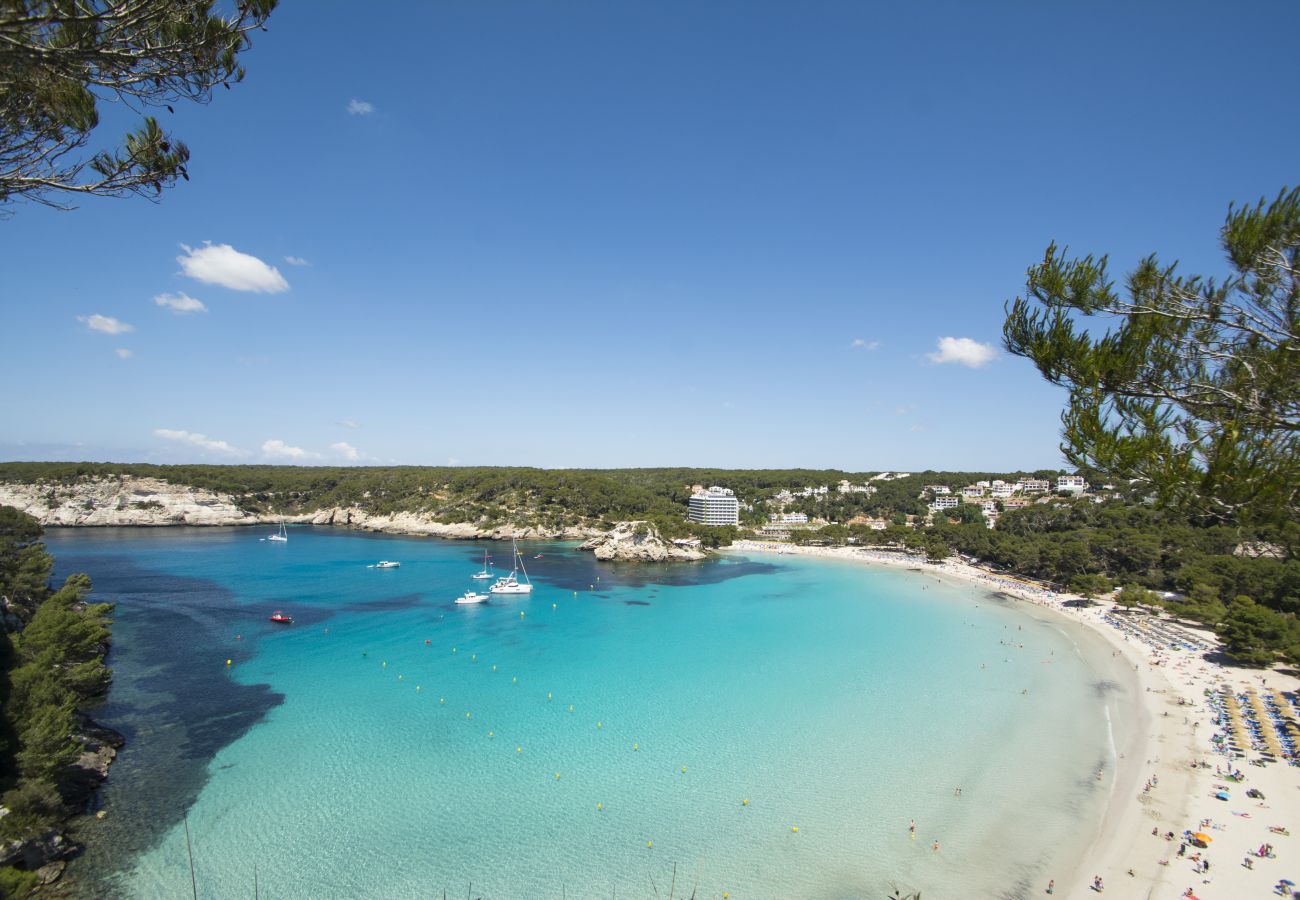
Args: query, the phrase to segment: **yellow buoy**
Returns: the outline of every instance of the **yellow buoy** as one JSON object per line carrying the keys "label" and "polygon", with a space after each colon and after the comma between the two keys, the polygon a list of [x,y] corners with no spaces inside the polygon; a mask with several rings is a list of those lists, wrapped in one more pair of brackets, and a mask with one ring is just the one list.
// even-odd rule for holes
{"label": "yellow buoy", "polygon": [[598,811],[604,810],[603,809],[603,804],[604,803],[598,802],[596,806]]}
{"label": "yellow buoy", "polygon": [[553,609],[557,609],[557,604],[553,602],[552,607]]}
{"label": "yellow buoy", "polygon": [[742,806],[748,806],[749,802],[748,799],[743,799],[742,802]]}
{"label": "yellow buoy", "polygon": [[681,773],[685,774],[687,771],[687,767],[682,765],[681,769]]}
{"label": "yellow buoy", "polygon": [[791,831],[795,833],[799,832],[799,827],[797,826],[791,826]]}
{"label": "yellow buoy", "polygon": [[554,776],[556,780],[560,780],[561,776],[560,773],[556,772]]}
{"label": "yellow buoy", "polygon": [[404,675],[399,674],[399,680],[404,680]]}
{"label": "yellow buoy", "polygon": [[439,702],[441,704],[445,704],[445,697],[440,697]]}
{"label": "yellow buoy", "polygon": [[488,735],[489,738],[494,737],[494,732],[489,730]]}
{"label": "yellow buoy", "polygon": [[512,676],[512,683],[518,684],[517,683],[517,676]]}
{"label": "yellow buoy", "polygon": [[573,705],[569,705],[568,710],[570,713],[574,712],[574,708]]}
{"label": "yellow buoy", "polygon": [[472,662],[476,662],[477,658],[476,654],[472,654],[471,657]]}
{"label": "yellow buoy", "polygon": [[465,714],[465,716],[467,719],[471,718],[471,714],[468,710]]}
{"label": "yellow buoy", "polygon": [[603,722],[598,721],[597,726],[598,729],[603,729]]}
{"label": "yellow buoy", "polygon": [[728,900],[729,896],[728,892],[724,891],[722,895],[724,899],[724,900]]}
{"label": "yellow buoy", "polygon": [[549,701],[553,699],[553,696],[551,692],[547,692],[547,700]]}
{"label": "yellow buoy", "polygon": [[450,651],[454,654],[457,652],[457,647],[453,646]]}
{"label": "yellow buoy", "polygon": [[647,848],[652,848],[653,846],[653,842],[648,840],[647,843]]}
{"label": "yellow buoy", "polygon": [[634,743],[633,746],[634,751],[638,751],[639,749],[639,743]]}
{"label": "yellow buoy", "polygon": [[226,663],[227,667],[232,665],[232,660],[227,658]]}
{"label": "yellow buoy", "polygon": [[516,750],[517,754],[522,752],[522,748],[521,746],[517,746]]}
{"label": "yellow buoy", "polygon": [[418,692],[422,691],[421,690],[421,686],[419,685],[417,685],[416,690]]}
{"label": "yellow buoy", "polygon": [[525,613],[524,611],[520,611],[520,617],[521,619],[525,618]]}
{"label": "yellow buoy", "polygon": [[382,662],[382,667],[385,668],[387,668],[388,663],[385,661]]}
{"label": "yellow buoy", "polygon": [[493,664],[491,668],[492,671],[495,672],[497,671],[497,665]]}

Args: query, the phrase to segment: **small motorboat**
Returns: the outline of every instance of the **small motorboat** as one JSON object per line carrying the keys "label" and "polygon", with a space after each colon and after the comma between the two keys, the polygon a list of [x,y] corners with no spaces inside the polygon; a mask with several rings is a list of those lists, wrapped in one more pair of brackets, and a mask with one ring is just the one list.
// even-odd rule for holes
{"label": "small motorboat", "polygon": [[395,568],[400,567],[400,562],[383,560],[378,562],[373,566],[374,568],[383,569]]}
{"label": "small motorboat", "polygon": [[279,624],[292,624],[294,619],[281,611],[277,610],[270,617],[270,621]]}
{"label": "small motorboat", "polygon": [[535,555],[534,559],[539,559],[543,558],[543,554],[540,554],[540,553]]}
{"label": "small motorboat", "polygon": [[459,605],[470,605],[482,603],[489,599],[488,595],[480,594],[471,590],[455,600],[455,603]]}

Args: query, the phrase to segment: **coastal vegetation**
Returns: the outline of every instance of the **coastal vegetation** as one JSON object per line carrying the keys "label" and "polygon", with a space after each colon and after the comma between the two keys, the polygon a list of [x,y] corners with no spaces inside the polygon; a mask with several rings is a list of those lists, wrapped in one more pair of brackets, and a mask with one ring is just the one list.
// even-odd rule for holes
{"label": "coastal vegetation", "polygon": [[[40,541],[43,529],[30,515],[0,505],[0,700],[0,807],[0,848],[33,838],[47,832],[67,815],[67,802],[74,797],[63,779],[84,748],[78,734],[77,710],[107,690],[110,674],[103,662],[109,640],[110,605],[86,603],[92,585],[86,574],[71,574],[57,590],[48,585],[54,562]],[[0,895],[11,896],[31,883],[32,875],[4,865],[0,870]]]}

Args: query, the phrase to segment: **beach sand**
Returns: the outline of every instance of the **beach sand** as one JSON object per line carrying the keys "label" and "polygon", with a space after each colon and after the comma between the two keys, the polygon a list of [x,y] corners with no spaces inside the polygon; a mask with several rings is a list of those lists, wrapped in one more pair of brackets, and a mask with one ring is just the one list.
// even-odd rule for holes
{"label": "beach sand", "polygon": [[[1106,896],[1160,900],[1191,896],[1207,900],[1229,900],[1273,896],[1281,878],[1300,883],[1300,854],[1292,835],[1271,831],[1271,827],[1300,831],[1300,769],[1280,761],[1263,765],[1259,752],[1230,760],[1245,778],[1239,784],[1217,773],[1216,767],[1226,772],[1230,758],[1216,751],[1212,738],[1219,730],[1204,692],[1229,685],[1234,693],[1298,690],[1300,680],[1280,672],[1227,666],[1212,633],[1180,626],[1210,646],[1210,651],[1173,650],[1126,633],[1111,623],[1113,603],[1072,606],[1082,600],[952,559],[937,564],[901,554],[846,547],[802,547],[759,541],[737,541],[733,551],[799,555],[905,568],[974,583],[1045,609],[1054,615],[1091,629],[1134,667],[1136,703],[1118,742],[1116,769],[1101,776],[1110,780],[1111,798],[1095,837],[1081,850],[1078,870],[1055,877],[1055,896],[1070,898],[1097,897],[1092,880],[1100,876]],[[1206,850],[1187,843],[1184,857],[1178,855],[1184,831],[1201,832],[1213,838]],[[1256,853],[1265,844],[1273,845],[1273,856],[1260,857]],[[1265,800],[1246,798],[1247,789],[1257,789]],[[1216,799],[1218,791],[1226,790],[1231,800]],[[1197,872],[1198,863],[1209,862],[1208,870]],[[1047,884],[1035,889],[1046,896]],[[1137,622],[1154,620],[1139,614]]]}

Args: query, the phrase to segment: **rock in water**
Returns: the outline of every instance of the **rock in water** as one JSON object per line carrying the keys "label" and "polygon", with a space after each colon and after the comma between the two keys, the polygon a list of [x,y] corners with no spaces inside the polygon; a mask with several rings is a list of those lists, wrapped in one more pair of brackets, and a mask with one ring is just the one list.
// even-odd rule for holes
{"label": "rock in water", "polygon": [[708,554],[699,548],[679,546],[665,540],[654,525],[643,521],[619,522],[610,532],[591,538],[578,548],[593,551],[596,558],[602,560],[644,561],[651,562],[704,559]]}

